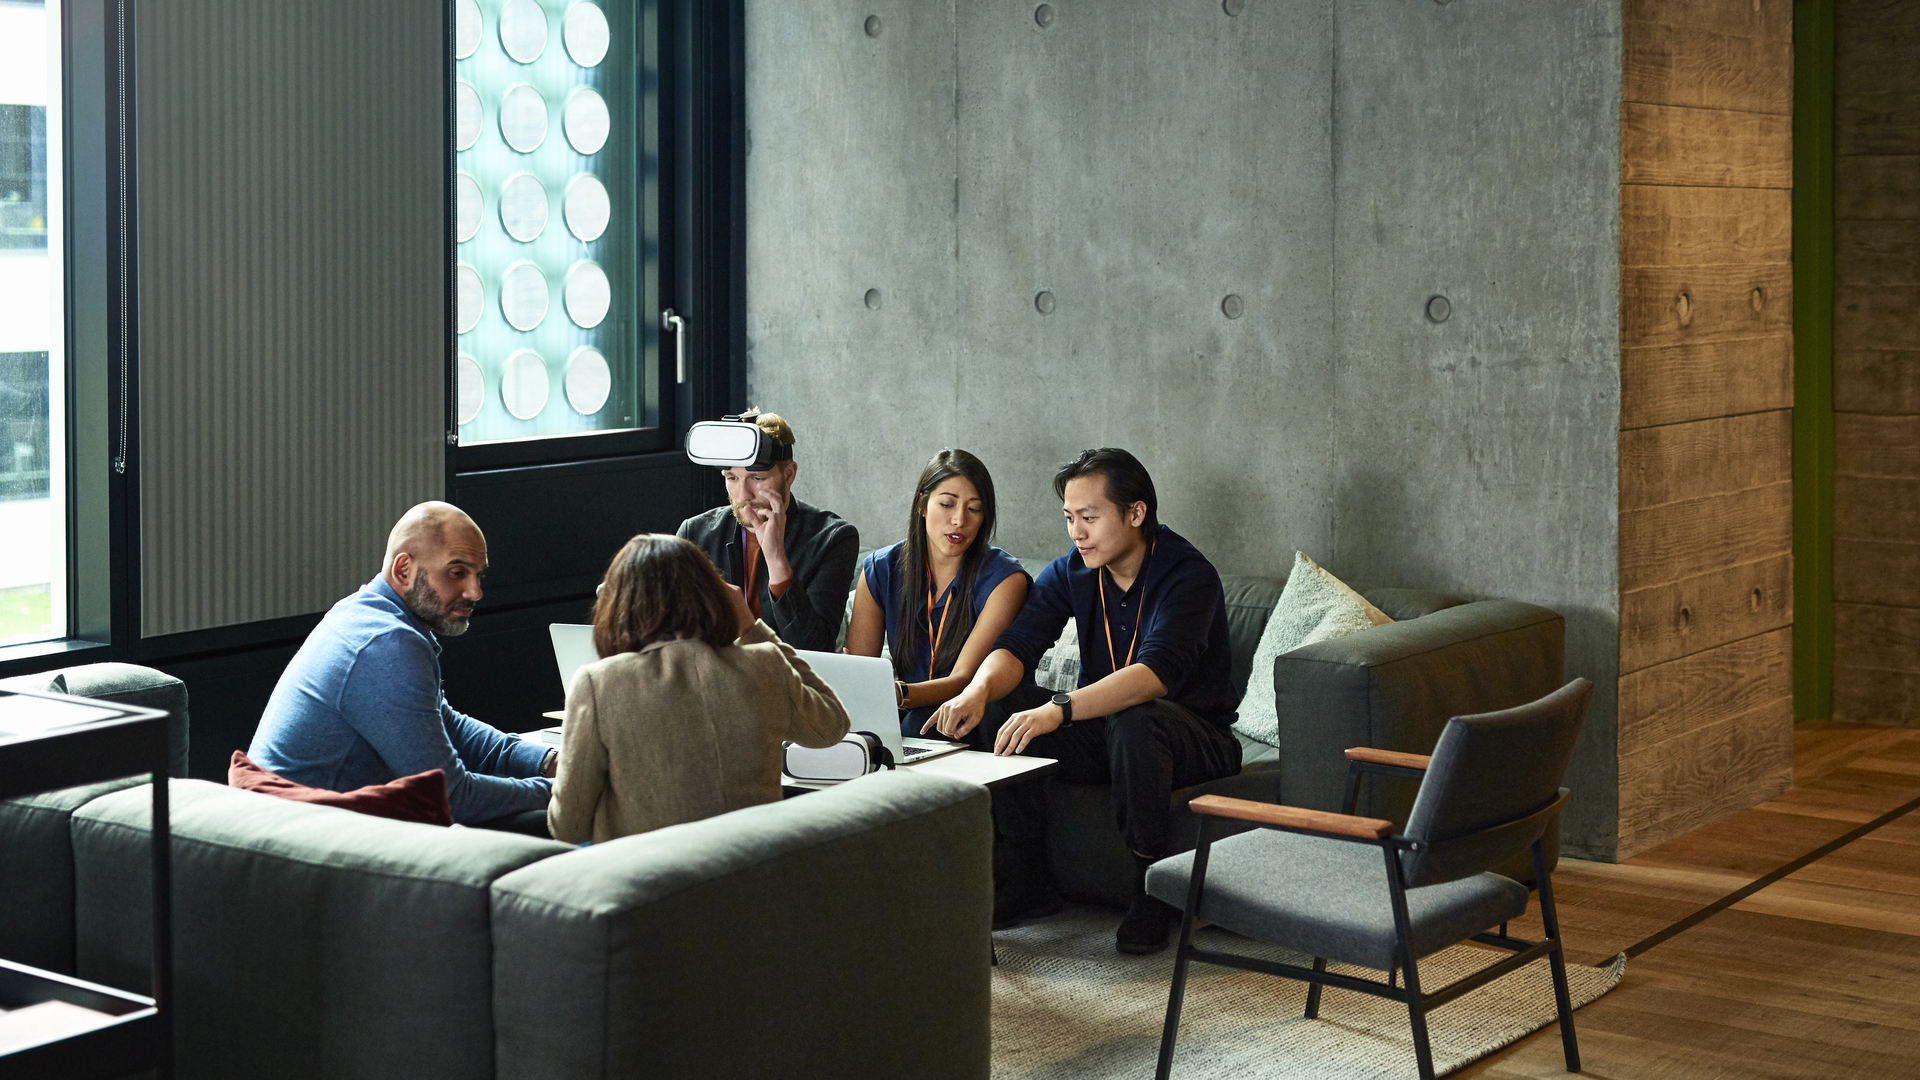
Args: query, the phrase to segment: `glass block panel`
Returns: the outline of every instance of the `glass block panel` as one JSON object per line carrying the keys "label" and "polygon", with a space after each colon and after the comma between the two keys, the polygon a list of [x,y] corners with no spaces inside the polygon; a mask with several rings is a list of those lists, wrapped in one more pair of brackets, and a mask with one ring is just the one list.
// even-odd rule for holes
{"label": "glass block panel", "polygon": [[464,445],[654,427],[659,423],[656,4],[572,0],[457,0],[455,126],[459,436]]}

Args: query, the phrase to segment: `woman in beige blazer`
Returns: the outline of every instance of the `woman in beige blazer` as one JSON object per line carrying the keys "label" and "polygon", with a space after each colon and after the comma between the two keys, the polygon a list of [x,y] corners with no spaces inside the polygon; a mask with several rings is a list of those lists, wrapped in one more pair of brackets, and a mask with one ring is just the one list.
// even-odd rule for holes
{"label": "woman in beige blazer", "polygon": [[630,539],[610,565],[593,614],[595,648],[604,658],[581,669],[568,693],[566,723],[547,821],[553,837],[567,842],[602,841],[780,800],[782,741],[828,747],[848,733],[849,719],[836,694],[765,625],[750,615],[740,591],[725,584],[705,555],[687,541],[671,535],[643,534]]}

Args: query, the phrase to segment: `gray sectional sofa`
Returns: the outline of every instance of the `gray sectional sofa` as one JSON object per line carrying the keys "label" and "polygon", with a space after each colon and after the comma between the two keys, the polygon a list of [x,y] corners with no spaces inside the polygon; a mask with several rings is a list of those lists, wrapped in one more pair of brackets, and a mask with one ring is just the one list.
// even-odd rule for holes
{"label": "gray sectional sofa", "polygon": [[[1451,716],[1504,709],[1546,696],[1564,683],[1564,618],[1546,608],[1509,600],[1473,600],[1422,590],[1355,585],[1356,590],[1395,621],[1345,637],[1314,643],[1278,657],[1271,672],[1251,671],[1261,633],[1285,585],[1285,578],[1221,575],[1226,599],[1235,693],[1242,694],[1253,678],[1271,679],[1279,720],[1278,745],[1265,745],[1243,737],[1243,770],[1239,775],[1173,792],[1174,836],[1185,838],[1181,850],[1192,849],[1198,821],[1185,807],[1192,798],[1210,793],[1326,810],[1341,810],[1347,776],[1344,748],[1360,746],[1426,754]],[[1050,863],[1063,893],[1070,899],[1124,908],[1130,895],[1132,862],[1114,822],[1109,786],[1071,785],[1048,779]],[[1411,782],[1383,781],[1362,789],[1360,812],[1404,824],[1415,792]],[[1514,865],[1508,875],[1530,883],[1531,865]],[[1036,576],[1048,560],[1022,559],[1024,569]],[[1557,857],[1557,824],[1548,844]]]}
{"label": "gray sectional sofa", "polygon": [[[989,1074],[990,822],[985,788],[903,771],[878,775],[805,797],[585,848],[501,832],[403,823],[189,780],[172,781],[178,1076],[327,1078],[798,1077],[891,1076],[982,1078]],[[145,786],[121,783],[0,804],[0,832],[8,856],[0,885],[0,954],[142,993],[148,979],[147,828],[150,800]],[[182,691],[161,676],[136,703]],[[32,867],[41,887],[23,889],[18,867]]]}

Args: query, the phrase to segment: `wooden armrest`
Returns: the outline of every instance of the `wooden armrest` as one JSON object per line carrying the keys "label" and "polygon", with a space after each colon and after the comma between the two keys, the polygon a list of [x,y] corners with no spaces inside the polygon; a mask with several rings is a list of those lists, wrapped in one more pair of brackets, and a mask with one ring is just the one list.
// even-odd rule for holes
{"label": "wooden armrest", "polygon": [[1206,794],[1188,803],[1192,812],[1250,821],[1263,824],[1365,839],[1380,839],[1392,834],[1393,824],[1389,821]]}
{"label": "wooden armrest", "polygon": [[1345,757],[1354,762],[1420,770],[1427,770],[1430,766],[1432,756],[1383,750],[1366,747],[1353,747],[1344,751]]}

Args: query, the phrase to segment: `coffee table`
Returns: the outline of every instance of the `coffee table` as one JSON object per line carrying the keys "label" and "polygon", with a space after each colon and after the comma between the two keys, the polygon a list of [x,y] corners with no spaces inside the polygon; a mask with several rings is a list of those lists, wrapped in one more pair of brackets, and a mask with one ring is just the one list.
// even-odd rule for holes
{"label": "coffee table", "polygon": [[[957,751],[899,767],[900,771],[909,771],[919,775],[942,775],[982,785],[992,790],[1013,783],[1036,779],[1056,770],[1059,763],[1055,759],[1021,756],[997,756],[990,753],[974,751]],[[792,791],[817,790],[832,786],[840,781],[809,781],[797,780],[783,774],[782,786]]]}

